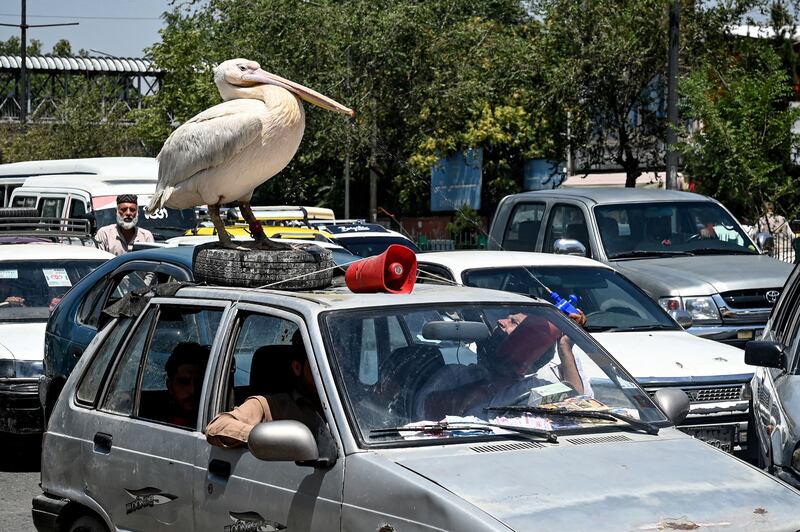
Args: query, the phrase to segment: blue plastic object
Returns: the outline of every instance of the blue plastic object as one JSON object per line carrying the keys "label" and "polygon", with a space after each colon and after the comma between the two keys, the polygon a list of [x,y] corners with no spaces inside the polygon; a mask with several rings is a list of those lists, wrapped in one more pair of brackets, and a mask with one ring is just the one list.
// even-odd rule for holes
{"label": "blue plastic object", "polygon": [[573,294],[569,295],[568,299],[561,298],[555,291],[551,291],[550,295],[553,300],[556,307],[560,310],[567,315],[572,314],[579,314],[580,312],[574,305],[578,302],[578,298]]}

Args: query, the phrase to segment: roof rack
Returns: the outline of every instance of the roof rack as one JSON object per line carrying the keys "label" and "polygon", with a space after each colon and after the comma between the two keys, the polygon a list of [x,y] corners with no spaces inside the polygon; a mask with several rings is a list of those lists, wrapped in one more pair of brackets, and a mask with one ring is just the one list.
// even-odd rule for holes
{"label": "roof rack", "polygon": [[0,217],[0,243],[14,243],[14,237],[25,237],[63,243],[73,243],[98,247],[92,235],[90,220],[78,218],[51,218],[28,216],[14,217]]}

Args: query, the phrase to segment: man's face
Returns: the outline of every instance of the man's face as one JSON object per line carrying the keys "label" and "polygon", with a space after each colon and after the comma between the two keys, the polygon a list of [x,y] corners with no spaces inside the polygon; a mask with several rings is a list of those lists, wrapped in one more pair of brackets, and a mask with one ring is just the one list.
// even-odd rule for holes
{"label": "man's face", "polygon": [[138,207],[136,203],[121,203],[117,205],[117,223],[125,229],[131,229],[135,227],[138,221]]}
{"label": "man's face", "polygon": [[200,366],[193,364],[184,364],[179,366],[176,373],[172,379],[168,379],[167,387],[170,394],[180,409],[185,413],[192,413],[197,409],[199,396],[201,391],[203,379],[203,370]]}
{"label": "man's face", "polygon": [[527,317],[527,315],[522,313],[514,313],[516,314],[511,314],[506,318],[498,319],[497,324],[503,332],[510,335]]}

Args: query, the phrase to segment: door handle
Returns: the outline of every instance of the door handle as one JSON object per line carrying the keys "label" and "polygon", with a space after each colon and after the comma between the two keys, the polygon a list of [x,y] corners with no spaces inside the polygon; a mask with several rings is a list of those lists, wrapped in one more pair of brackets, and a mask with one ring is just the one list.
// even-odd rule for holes
{"label": "door handle", "polygon": [[208,469],[209,475],[212,477],[219,477],[222,479],[226,480],[230,477],[231,471],[231,466],[230,462],[218,459],[212,459],[209,464]]}
{"label": "door handle", "polygon": [[99,432],[95,434],[93,441],[94,445],[94,451],[98,453],[105,454],[109,454],[111,450],[113,438],[111,434]]}

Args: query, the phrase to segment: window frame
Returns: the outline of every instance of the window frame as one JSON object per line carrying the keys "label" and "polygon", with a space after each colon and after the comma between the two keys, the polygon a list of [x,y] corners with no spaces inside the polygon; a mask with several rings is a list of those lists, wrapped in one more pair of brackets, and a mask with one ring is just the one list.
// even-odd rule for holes
{"label": "window frame", "polygon": [[[582,206],[576,203],[567,202],[562,200],[559,200],[552,203],[546,213],[546,221],[541,251],[545,253],[554,254],[553,246],[555,241],[552,238],[552,223],[557,209],[564,207],[577,210],[582,215],[587,235],[586,258],[594,258],[595,254],[592,249],[592,238],[588,221],[591,217]],[[566,224],[563,229],[566,233]]]}
{"label": "window frame", "polygon": [[524,251],[529,251],[534,252],[540,249],[538,245],[542,232],[542,225],[545,221],[546,216],[548,212],[548,203],[544,200],[537,201],[521,201],[514,204],[509,215],[502,238],[501,249],[506,250],[509,239],[509,234],[514,223],[515,216],[524,208],[532,206],[541,206],[541,217],[539,220],[540,225],[533,243],[532,248]]}

